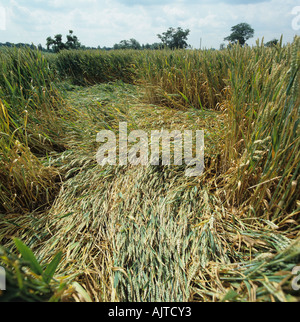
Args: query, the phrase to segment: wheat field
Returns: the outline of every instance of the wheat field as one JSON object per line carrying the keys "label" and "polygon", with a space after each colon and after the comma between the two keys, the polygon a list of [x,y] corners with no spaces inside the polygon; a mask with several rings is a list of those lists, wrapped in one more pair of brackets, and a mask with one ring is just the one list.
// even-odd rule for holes
{"label": "wheat field", "polygon": [[[293,268],[300,263],[299,217],[300,211],[300,105],[299,92],[300,38],[296,36],[293,43],[284,46],[281,42],[269,49],[259,42],[251,48],[237,45],[222,51],[176,50],[139,51],[127,50],[106,52],[98,51],[63,51],[58,54],[45,54],[28,49],[0,49],[0,85],[0,265],[6,268],[9,292],[0,292],[0,300],[123,302],[169,302],[272,301],[291,302],[299,300],[299,294],[292,288]],[[153,129],[184,130],[205,130],[205,171],[200,177],[185,177],[186,166],[100,166],[96,161],[97,144],[95,135],[102,130],[118,130],[119,122],[127,122],[129,131],[142,129],[148,133]]]}

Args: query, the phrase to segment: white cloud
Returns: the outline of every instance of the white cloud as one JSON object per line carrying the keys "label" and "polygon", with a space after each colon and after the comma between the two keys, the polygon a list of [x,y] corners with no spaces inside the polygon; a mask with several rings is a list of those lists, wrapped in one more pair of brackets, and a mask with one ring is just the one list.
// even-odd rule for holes
{"label": "white cloud", "polygon": [[[291,12],[296,5],[295,0],[285,0],[252,1],[228,0],[199,1],[193,0],[154,0],[150,1],[146,0],[57,0],[9,0],[5,6],[6,10],[7,26],[5,31],[0,31],[0,42],[10,41],[14,42],[41,43],[45,46],[45,39],[58,33],[66,35],[71,28],[82,43],[88,46],[111,46],[123,39],[135,38],[141,43],[158,42],[157,34],[165,31],[170,27],[190,28],[191,32],[188,42],[198,49],[201,36],[204,46],[218,48],[224,37],[229,35],[231,26],[241,22],[248,22],[255,30],[255,38],[265,36],[266,40],[279,37],[282,32],[286,41],[291,41],[296,32],[292,27],[292,21],[294,17]],[[249,41],[250,45],[255,43],[255,39]]]}
{"label": "white cloud", "polygon": [[176,18],[181,18],[185,16],[186,14],[186,13],[185,9],[180,6],[176,6],[167,5],[163,6],[163,10],[162,10],[165,15],[169,17]]}

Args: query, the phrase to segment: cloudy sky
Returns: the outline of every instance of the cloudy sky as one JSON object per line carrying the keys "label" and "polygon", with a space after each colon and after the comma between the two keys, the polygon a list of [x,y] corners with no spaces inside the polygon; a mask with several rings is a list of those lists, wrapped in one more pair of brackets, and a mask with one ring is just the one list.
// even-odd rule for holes
{"label": "cloudy sky", "polygon": [[255,44],[255,40],[264,36],[265,41],[284,36],[284,42],[290,42],[296,34],[300,35],[300,0],[201,0],[65,0],[0,0],[0,42],[19,42],[39,44],[45,46],[46,38],[59,33],[65,36],[71,28],[85,46],[105,46],[110,47],[124,39],[136,38],[140,43],[149,43],[158,42],[157,34],[165,31],[170,27],[180,27],[191,30],[188,41],[194,48],[198,48],[202,37],[202,46],[208,48],[214,47],[218,49],[224,38],[230,34],[231,27],[241,22],[248,22],[255,31],[255,38],[247,42],[251,45]]}

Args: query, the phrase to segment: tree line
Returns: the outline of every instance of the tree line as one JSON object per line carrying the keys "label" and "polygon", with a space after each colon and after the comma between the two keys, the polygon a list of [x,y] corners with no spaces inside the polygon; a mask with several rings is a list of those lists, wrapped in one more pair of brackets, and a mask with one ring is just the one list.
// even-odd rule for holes
{"label": "tree line", "polygon": [[[156,34],[160,41],[152,44],[140,44],[136,39],[132,38],[128,40],[123,40],[116,44],[111,48],[104,47],[102,48],[99,46],[96,48],[82,46],[77,37],[73,35],[73,31],[70,31],[67,37],[67,42],[63,44],[61,35],[56,35],[53,40],[50,36],[47,39],[47,50],[51,49],[52,51],[57,52],[63,49],[102,49],[106,50],[131,49],[137,50],[150,49],[155,50],[164,48],[175,49],[181,49],[192,48],[187,42],[190,31],[189,29],[184,30],[180,27],[176,28],[170,27],[169,29],[161,34]],[[228,41],[230,46],[238,43],[242,46],[245,46],[247,41],[254,36],[254,29],[247,23],[239,23],[231,28],[231,34],[223,39],[224,41]],[[278,43],[278,39],[273,39],[265,44],[266,47],[270,47]],[[220,50],[225,49],[226,45],[224,43],[220,45]]]}
{"label": "tree line", "polygon": [[[40,43],[38,46],[25,44],[17,44],[15,45],[10,43],[0,44],[0,46],[13,47],[11,46],[20,47],[28,47],[44,51],[56,53],[62,50],[93,49],[111,50],[128,49],[141,50],[146,49],[155,50],[164,48],[175,49],[181,49],[192,48],[187,42],[190,31],[189,29],[183,30],[181,27],[175,28],[170,27],[169,29],[161,34],[157,34],[157,36],[160,40],[160,42],[156,42],[152,44],[140,44],[136,39],[132,38],[129,40],[123,40],[111,47],[89,47],[82,45],[77,36],[73,34],[73,30],[69,30],[69,33],[66,37],[66,41],[63,41],[63,37],[62,34],[58,34],[53,37],[49,36],[46,40],[46,49]],[[224,38],[224,41],[228,41],[229,45],[238,43],[242,46],[246,45],[247,40],[254,37],[254,30],[248,23],[241,23],[232,27],[230,35]],[[273,39],[265,44],[266,47],[270,47],[275,45],[279,42],[277,39]],[[226,45],[223,42],[220,46],[220,50],[225,49]]]}
{"label": "tree line", "polygon": [[116,44],[112,48],[106,47],[101,48],[99,45],[97,48],[91,47],[86,47],[80,43],[78,37],[74,35],[71,29],[66,37],[66,42],[63,41],[62,34],[58,34],[53,37],[49,36],[46,40],[47,51],[50,51],[56,53],[62,50],[67,49],[103,49],[108,50],[115,49],[113,50],[124,49],[133,49],[138,50],[147,49],[151,49],[155,50],[165,48],[167,47],[172,49],[179,48],[188,48],[187,39],[190,32],[189,28],[185,30],[179,27],[177,29],[173,28],[169,28],[166,32],[157,35],[161,42],[156,42],[152,44],[140,44],[137,40],[133,38],[129,40],[123,40]]}

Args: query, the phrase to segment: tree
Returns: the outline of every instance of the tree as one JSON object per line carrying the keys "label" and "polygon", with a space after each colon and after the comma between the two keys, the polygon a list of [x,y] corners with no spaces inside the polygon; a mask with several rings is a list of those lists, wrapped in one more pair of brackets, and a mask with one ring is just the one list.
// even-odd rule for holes
{"label": "tree", "polygon": [[220,46],[219,50],[224,50],[226,48],[224,43],[221,43]]}
{"label": "tree", "polygon": [[276,44],[280,41],[278,39],[274,39],[270,41],[268,41],[265,45],[265,47],[272,47],[276,45],[278,45]]}
{"label": "tree", "polygon": [[51,46],[52,51],[56,53],[65,48],[65,46],[62,41],[62,35],[60,34],[58,34],[54,36],[54,39],[53,39],[50,37],[47,38],[47,48],[49,51]]}
{"label": "tree", "polygon": [[187,42],[186,41],[190,31],[189,29],[183,30],[180,26],[176,29],[175,29],[171,27],[166,32],[162,33],[162,35],[159,34],[157,35],[164,45],[165,46],[171,48],[169,49],[182,48],[187,48],[188,46]]}
{"label": "tree", "polygon": [[49,51],[51,47],[51,50],[56,53],[64,49],[77,49],[81,48],[81,45],[79,41],[78,40],[77,36],[73,35],[73,31],[71,30],[69,31],[69,35],[67,35],[67,42],[65,43],[63,43],[62,39],[62,35],[60,34],[55,35],[53,40],[50,36],[46,39],[47,43],[46,43],[48,52]]}
{"label": "tree", "polygon": [[121,40],[119,44],[115,44],[113,48],[116,49],[133,49],[138,50],[142,48],[142,47],[138,41],[132,38],[133,39],[127,40]]}
{"label": "tree", "polygon": [[163,48],[164,47],[162,43],[155,43],[151,44],[147,43],[142,45],[142,49],[149,50],[158,50]]}
{"label": "tree", "polygon": [[154,43],[150,45],[150,49],[154,50],[158,50],[163,48],[163,44],[161,43]]}
{"label": "tree", "polygon": [[67,35],[67,41],[65,45],[66,49],[77,49],[81,47],[81,45],[79,41],[78,40],[77,36],[73,36],[73,32],[71,29],[69,32],[69,35]]}
{"label": "tree", "polygon": [[130,46],[132,49],[136,49],[137,50],[141,49],[141,47],[140,43],[136,40],[132,38],[131,40],[130,38]]}
{"label": "tree", "polygon": [[47,51],[48,50],[49,51],[51,46],[54,45],[55,41],[50,37],[49,36],[46,40]]}
{"label": "tree", "polygon": [[236,25],[231,28],[232,33],[228,37],[224,38],[225,41],[229,41],[234,43],[238,43],[242,46],[244,46],[247,40],[253,37],[254,35],[254,29],[252,29],[250,25],[246,23],[241,23],[237,25]]}
{"label": "tree", "polygon": [[58,34],[54,36],[54,44],[56,47],[55,53],[56,52],[57,52],[61,50],[65,49],[65,45],[62,41],[62,35],[60,34]]}

